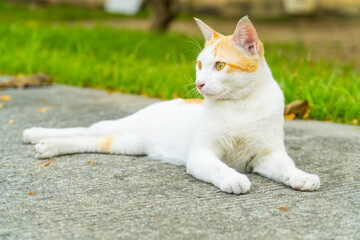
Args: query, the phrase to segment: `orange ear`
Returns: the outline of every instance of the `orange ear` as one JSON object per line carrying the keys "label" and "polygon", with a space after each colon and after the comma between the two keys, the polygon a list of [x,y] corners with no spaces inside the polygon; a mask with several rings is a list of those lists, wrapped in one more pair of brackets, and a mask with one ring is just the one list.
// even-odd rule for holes
{"label": "orange ear", "polygon": [[202,33],[205,38],[206,41],[209,41],[215,38],[222,36],[222,35],[211,28],[202,21],[200,19],[194,18],[198,26]]}
{"label": "orange ear", "polygon": [[247,16],[243,17],[239,21],[233,34],[233,40],[237,46],[239,46],[244,49],[247,54],[250,55],[254,55],[257,51],[259,48],[259,41],[257,33],[253,25]]}

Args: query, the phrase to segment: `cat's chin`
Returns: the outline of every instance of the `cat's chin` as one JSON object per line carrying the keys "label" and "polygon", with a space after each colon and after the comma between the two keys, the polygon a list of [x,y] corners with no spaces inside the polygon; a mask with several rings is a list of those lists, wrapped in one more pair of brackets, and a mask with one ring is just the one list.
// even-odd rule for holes
{"label": "cat's chin", "polygon": [[215,92],[208,92],[200,91],[200,92],[204,97],[205,98],[216,100],[228,100],[226,94],[227,96],[226,91],[222,91],[214,93]]}

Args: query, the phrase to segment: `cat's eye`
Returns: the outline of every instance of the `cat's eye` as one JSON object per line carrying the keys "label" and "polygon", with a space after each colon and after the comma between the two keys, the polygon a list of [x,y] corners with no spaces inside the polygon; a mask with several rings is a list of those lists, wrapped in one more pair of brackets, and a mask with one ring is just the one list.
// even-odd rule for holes
{"label": "cat's eye", "polygon": [[200,71],[202,69],[202,65],[201,61],[197,61],[197,65]]}
{"label": "cat's eye", "polygon": [[216,62],[216,68],[219,72],[220,71],[225,67],[226,63],[222,62]]}

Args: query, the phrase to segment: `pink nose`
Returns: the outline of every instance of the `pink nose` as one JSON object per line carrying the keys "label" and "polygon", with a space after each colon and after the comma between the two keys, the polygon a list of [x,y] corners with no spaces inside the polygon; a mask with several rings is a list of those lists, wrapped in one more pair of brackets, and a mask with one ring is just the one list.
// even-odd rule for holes
{"label": "pink nose", "polygon": [[197,88],[200,89],[206,84],[204,83],[196,83]]}

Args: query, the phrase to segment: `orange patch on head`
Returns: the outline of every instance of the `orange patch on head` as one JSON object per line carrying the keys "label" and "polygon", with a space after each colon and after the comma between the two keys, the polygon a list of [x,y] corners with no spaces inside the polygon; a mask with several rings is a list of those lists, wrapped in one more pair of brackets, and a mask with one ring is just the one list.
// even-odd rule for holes
{"label": "orange patch on head", "polygon": [[202,99],[184,99],[182,102],[182,103],[187,104],[203,104],[204,100]]}
{"label": "orange patch on head", "polygon": [[216,43],[219,39],[223,38],[223,36],[217,36],[215,37],[214,37],[210,40],[205,42],[205,48],[208,47],[209,47]]}
{"label": "orange patch on head", "polygon": [[205,42],[205,48],[210,46],[216,43],[219,39],[224,38],[224,36],[220,34],[213,30],[212,29],[213,34],[213,38],[212,39]]}
{"label": "orange patch on head", "polygon": [[257,70],[259,61],[259,57],[256,53],[253,57],[248,55],[243,51],[239,48],[235,46],[235,44],[232,40],[232,36],[221,37],[221,36],[216,39],[208,42],[211,44],[215,44],[213,51],[215,57],[224,62],[228,65],[227,73],[230,73],[239,70],[245,72],[253,72]]}
{"label": "orange patch on head", "polygon": [[260,57],[261,55],[261,57],[264,56],[264,49],[263,44],[259,39],[258,44],[259,48],[258,52]]}
{"label": "orange patch on head", "polygon": [[100,147],[102,152],[107,153],[109,153],[110,148],[112,141],[113,143],[114,137],[112,136],[108,137],[107,136],[104,140],[103,142],[102,140]]}

